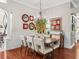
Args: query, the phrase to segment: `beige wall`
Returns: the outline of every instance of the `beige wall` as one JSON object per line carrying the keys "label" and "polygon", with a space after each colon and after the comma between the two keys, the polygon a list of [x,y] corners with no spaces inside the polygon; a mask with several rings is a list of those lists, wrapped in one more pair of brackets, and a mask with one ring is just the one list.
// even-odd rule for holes
{"label": "beige wall", "polygon": [[67,3],[54,7],[48,9],[43,11],[43,16],[47,18],[48,18],[48,20],[51,18],[62,17],[62,30],[64,31],[65,35],[65,42],[64,40],[65,43],[64,44],[66,48],[70,48],[71,44],[71,33],[70,35],[71,31],[71,26],[70,13],[70,4],[68,3]]}
{"label": "beige wall", "polygon": [[[13,17],[12,22],[12,35],[10,40],[6,42],[8,43],[8,49],[11,49],[19,47],[21,42],[20,37],[19,39],[18,35],[22,35],[35,34],[35,31],[28,31],[30,30],[27,31],[23,30],[22,27],[22,22],[21,18],[22,14],[27,13],[25,14],[36,16],[38,16],[38,10],[28,7],[24,5],[22,5],[13,1],[9,0],[7,4],[4,4],[0,3],[0,8],[2,8],[6,10],[7,10],[8,13],[12,13],[13,15],[12,19]],[[58,17],[62,17],[62,28],[65,33],[65,43],[64,43],[66,48],[69,48],[71,45],[71,37],[70,39],[71,25],[70,14],[70,10],[69,3],[65,3],[67,4],[59,5],[60,6],[50,8],[43,11],[43,16],[49,19],[52,18]]]}
{"label": "beige wall", "polygon": [[[7,43],[7,49],[13,49],[19,47],[20,47],[21,43],[21,39],[20,41],[21,38],[18,36],[22,35],[26,35],[33,34],[36,32],[28,30],[26,31],[27,30],[23,30],[22,25],[23,24],[22,21],[21,16],[22,18],[22,14],[26,14],[25,13],[29,15],[37,16],[37,12],[36,9],[31,8],[21,4],[15,2],[11,0],[8,0],[8,3],[6,4],[0,3],[0,8],[1,8],[7,11],[8,13],[8,39],[6,43]],[[11,12],[13,16],[12,17],[12,21],[11,21],[10,16],[10,14]],[[11,23],[12,22],[12,26]],[[11,32],[11,33],[10,34],[10,32]]]}

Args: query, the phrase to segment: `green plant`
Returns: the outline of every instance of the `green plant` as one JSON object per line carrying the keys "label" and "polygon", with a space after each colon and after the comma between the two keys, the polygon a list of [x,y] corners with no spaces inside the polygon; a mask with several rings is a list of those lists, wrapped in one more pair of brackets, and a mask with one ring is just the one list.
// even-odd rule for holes
{"label": "green plant", "polygon": [[47,22],[45,18],[40,19],[42,20],[37,19],[39,20],[36,20],[36,24],[37,32],[40,33],[44,33],[46,28],[46,24]]}

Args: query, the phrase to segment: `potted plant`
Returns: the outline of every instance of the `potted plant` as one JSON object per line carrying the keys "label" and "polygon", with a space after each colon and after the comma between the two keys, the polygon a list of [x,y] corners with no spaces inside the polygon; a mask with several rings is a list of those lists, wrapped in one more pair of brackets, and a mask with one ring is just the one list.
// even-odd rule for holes
{"label": "potted plant", "polygon": [[47,23],[45,18],[40,19],[36,20],[36,28],[38,33],[45,33],[46,26],[46,22]]}

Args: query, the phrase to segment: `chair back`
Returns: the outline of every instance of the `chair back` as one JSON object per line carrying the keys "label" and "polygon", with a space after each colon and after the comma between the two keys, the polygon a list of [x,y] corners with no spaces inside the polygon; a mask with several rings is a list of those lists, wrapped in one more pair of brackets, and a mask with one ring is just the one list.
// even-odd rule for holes
{"label": "chair back", "polygon": [[27,40],[24,35],[20,35],[21,43],[22,45],[27,46]]}
{"label": "chair back", "polygon": [[33,41],[33,37],[29,36],[27,36],[27,44],[29,48],[34,49]]}
{"label": "chair back", "polygon": [[34,38],[34,40],[35,44],[34,42],[35,50],[38,52],[44,52],[45,49],[44,40],[40,38]]}

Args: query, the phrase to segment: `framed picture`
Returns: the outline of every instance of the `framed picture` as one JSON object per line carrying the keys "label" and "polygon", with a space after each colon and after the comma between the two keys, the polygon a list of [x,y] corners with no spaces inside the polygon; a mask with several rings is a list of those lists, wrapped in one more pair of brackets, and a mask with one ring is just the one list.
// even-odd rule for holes
{"label": "framed picture", "polygon": [[34,16],[30,16],[29,15],[30,21],[34,21]]}
{"label": "framed picture", "polygon": [[28,24],[24,23],[23,25],[23,29],[28,29]]}
{"label": "framed picture", "polygon": [[22,21],[24,22],[28,22],[29,20],[29,16],[27,14],[23,14],[22,17]]}
{"label": "framed picture", "polygon": [[51,30],[58,30],[56,31],[61,30],[61,19],[63,18],[52,18],[51,21]]}
{"label": "framed picture", "polygon": [[35,24],[31,22],[30,24],[29,22],[29,28],[30,30],[34,30],[35,28]]}

